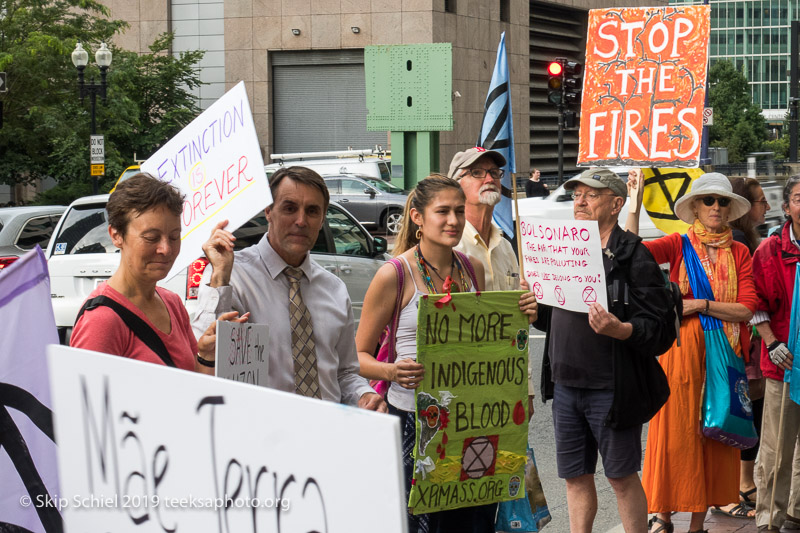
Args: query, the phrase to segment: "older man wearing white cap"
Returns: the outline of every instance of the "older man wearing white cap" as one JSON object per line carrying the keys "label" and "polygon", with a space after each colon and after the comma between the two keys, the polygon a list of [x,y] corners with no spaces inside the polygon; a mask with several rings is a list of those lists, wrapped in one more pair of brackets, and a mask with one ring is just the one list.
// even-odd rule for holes
{"label": "older man wearing white cap", "polygon": [[501,197],[501,179],[503,175],[502,167],[507,163],[504,156],[498,152],[478,147],[474,147],[455,154],[450,165],[448,176],[459,182],[466,196],[465,216],[466,222],[460,243],[456,248],[464,253],[480,260],[484,266],[486,291],[519,289],[519,273],[517,260],[510,242],[503,237],[501,230],[492,223],[493,212]]}

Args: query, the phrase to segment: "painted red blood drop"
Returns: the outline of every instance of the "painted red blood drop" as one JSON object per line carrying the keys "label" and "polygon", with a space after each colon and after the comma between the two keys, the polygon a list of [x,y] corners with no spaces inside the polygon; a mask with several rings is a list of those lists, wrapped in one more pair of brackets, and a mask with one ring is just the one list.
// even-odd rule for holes
{"label": "painted red blood drop", "polygon": [[524,422],[525,416],[525,409],[523,405],[522,401],[518,401],[514,408],[513,416],[513,420],[516,425],[520,425]]}

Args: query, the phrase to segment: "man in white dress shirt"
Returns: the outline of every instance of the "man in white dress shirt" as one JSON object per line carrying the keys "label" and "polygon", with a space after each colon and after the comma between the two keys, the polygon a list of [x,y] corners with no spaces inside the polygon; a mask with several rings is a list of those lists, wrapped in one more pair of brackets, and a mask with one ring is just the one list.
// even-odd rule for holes
{"label": "man in white dress shirt", "polygon": [[278,170],[269,180],[274,203],[264,210],[269,224],[267,233],[257,244],[233,253],[234,235],[223,229],[228,221],[220,222],[203,248],[212,268],[207,268],[198,295],[198,312],[193,324],[195,332],[202,332],[222,313],[233,310],[250,313],[250,322],[268,324],[270,328],[268,387],[383,412],[387,411],[385,403],[360,375],[354,336],[355,328],[350,299],[345,285],[340,279],[311,260],[309,254],[324,223],[329,200],[328,190],[322,178],[314,171],[304,167],[291,167]]}

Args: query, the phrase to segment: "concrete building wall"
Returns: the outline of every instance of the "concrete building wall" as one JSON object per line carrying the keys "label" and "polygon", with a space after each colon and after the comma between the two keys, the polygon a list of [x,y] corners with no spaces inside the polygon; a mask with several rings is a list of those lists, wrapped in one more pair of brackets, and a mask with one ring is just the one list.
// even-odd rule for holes
{"label": "concrete building wall", "polygon": [[[245,81],[263,153],[267,156],[273,149],[272,128],[273,120],[270,54],[286,50],[332,50],[364,47],[370,45],[450,42],[453,46],[453,92],[454,130],[440,134],[440,170],[446,170],[454,152],[475,144],[481,123],[484,102],[494,66],[500,35],[505,30],[510,75],[517,167],[522,172],[544,158],[551,166],[552,156],[533,156],[530,146],[548,146],[543,151],[552,153],[555,135],[552,131],[553,113],[539,103],[543,66],[554,50],[536,44],[537,33],[534,29],[537,9],[548,10],[555,8],[580,22],[576,33],[583,33],[583,41],[572,43],[580,57],[585,43],[585,20],[589,9],[626,6],[666,5],[668,0],[562,0],[555,2],[523,0],[343,0],[225,0],[222,15],[224,51],[211,50],[202,66],[210,69],[206,79],[218,81],[224,64],[223,88],[228,89],[240,81]],[[200,11],[222,0],[104,0],[111,10],[111,17],[129,20],[130,28],[115,40],[118,45],[132,50],[145,51],[157,34],[175,28],[183,39],[176,43],[176,51],[193,42],[185,30],[190,24],[179,20],[187,11],[183,6],[194,3]],[[208,99],[200,101],[206,106],[220,89],[207,90]],[[501,4],[506,10],[506,21],[501,21]],[[541,32],[538,37],[547,44],[549,37]]]}
{"label": "concrete building wall", "polygon": [[[454,153],[476,142],[501,32],[505,31],[512,90],[512,104],[517,160],[526,162],[529,156],[528,114],[528,44],[529,0],[507,0],[509,22],[500,22],[500,0],[456,0],[456,13],[445,13],[445,0],[224,0],[224,81],[226,90],[240,81],[245,81],[255,122],[264,154],[272,151],[272,123],[270,65],[270,53],[283,50],[319,50],[359,48],[369,45],[453,42],[453,91],[462,95],[453,101],[454,131],[441,133],[441,169],[446,170]],[[184,39],[176,43],[176,50],[191,41],[179,20],[171,20],[169,10],[190,3],[203,5],[213,0],[103,0],[111,11],[111,17],[129,21],[131,27],[114,41],[118,46],[143,52],[159,32],[172,28]],[[187,11],[179,7],[181,15]]]}

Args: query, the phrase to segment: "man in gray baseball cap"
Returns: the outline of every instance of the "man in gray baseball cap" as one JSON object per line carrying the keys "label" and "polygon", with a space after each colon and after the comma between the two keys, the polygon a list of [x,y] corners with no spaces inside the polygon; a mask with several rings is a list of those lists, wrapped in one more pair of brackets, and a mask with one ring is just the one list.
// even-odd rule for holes
{"label": "man in gray baseball cap", "polygon": [[599,452],[603,462],[604,473],[617,497],[620,516],[626,532],[647,531],[647,503],[638,473],[641,468],[642,449],[641,444],[642,425],[662,406],[668,393],[648,396],[640,392],[650,386],[647,369],[660,376],[660,383],[666,386],[666,379],[655,357],[667,349],[675,338],[668,328],[671,299],[658,265],[637,236],[618,227],[618,216],[626,201],[627,189],[622,179],[608,169],[592,168],[565,183],[565,189],[573,192],[575,220],[597,220],[603,253],[602,258],[609,294],[606,306],[586,299],[588,313],[540,304],[536,327],[546,331],[542,368],[542,395],[552,400],[558,475],[566,481],[570,532],[590,533],[597,510],[597,501],[594,476]]}
{"label": "man in gray baseball cap", "polygon": [[596,189],[609,189],[615,196],[623,198],[623,204],[628,193],[627,192],[627,186],[619,176],[613,172],[605,168],[592,168],[584,171],[579,175],[566,182],[564,186],[566,190],[574,190],[578,184],[583,184]]}

